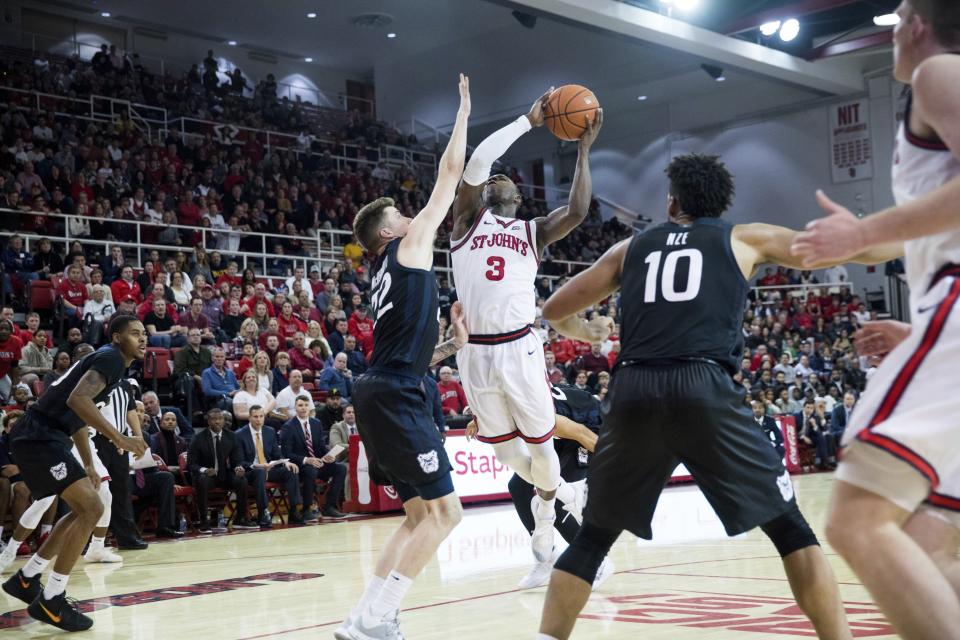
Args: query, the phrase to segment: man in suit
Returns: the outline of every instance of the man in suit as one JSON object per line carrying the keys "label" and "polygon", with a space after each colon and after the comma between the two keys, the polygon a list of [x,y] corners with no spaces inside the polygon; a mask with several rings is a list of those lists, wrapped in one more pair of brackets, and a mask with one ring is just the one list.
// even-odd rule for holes
{"label": "man in suit", "polygon": [[830,427],[831,432],[834,436],[836,442],[840,442],[846,427],[850,420],[852,412],[857,400],[855,395],[851,392],[844,393],[842,404],[835,407],[832,412]]}
{"label": "man in suit", "polygon": [[752,404],[753,415],[758,425],[764,433],[778,453],[779,457],[783,459],[785,452],[784,442],[782,433],[774,418],[770,416],[765,415],[765,407],[763,403],[758,401],[753,401]]}
{"label": "man in suit", "polygon": [[798,433],[798,440],[805,445],[814,449],[816,453],[815,465],[821,469],[829,468],[829,441],[827,437],[827,428],[825,416],[816,410],[816,402],[808,397],[804,402],[802,411],[794,416]]}
{"label": "man in suit", "polygon": [[179,455],[188,450],[188,442],[176,434],[177,426],[177,416],[171,411],[165,411],[162,416],[159,430],[147,438],[153,454],[160,456],[168,468],[176,469],[179,465]]}
{"label": "man in suit", "polygon": [[240,446],[234,433],[223,430],[224,418],[220,409],[211,409],[207,414],[207,430],[192,441],[188,453],[188,465],[197,494],[197,500],[201,517],[197,531],[204,536],[212,533],[207,506],[209,489],[220,488],[234,492],[237,497],[238,517],[232,526],[236,529],[259,529],[257,525],[252,524],[247,517],[247,485]]}
{"label": "man in suit", "polygon": [[321,424],[318,420],[309,418],[312,401],[298,396],[295,405],[296,416],[284,424],[281,435],[281,443],[284,456],[299,466],[304,509],[311,509],[304,517],[305,522],[317,517],[312,507],[317,478],[329,482],[328,499],[323,510],[323,516],[329,518],[343,518],[344,514],[338,510],[337,505],[344,485],[347,469],[344,464],[336,462],[334,457],[328,453],[327,441]]}
{"label": "man in suit", "polygon": [[147,391],[142,395],[145,411],[145,423],[143,427],[144,434],[154,435],[160,431],[162,418],[168,412],[173,413],[176,419],[176,426],[175,433],[188,443],[194,438],[194,429],[192,424],[177,407],[167,406],[161,406],[157,394],[151,391]]}
{"label": "man in suit", "polygon": [[285,484],[290,505],[290,525],[303,525],[303,508],[298,474],[299,470],[297,465],[289,461],[272,465],[270,464],[283,458],[275,430],[271,427],[265,425],[265,410],[259,405],[252,405],[249,410],[249,424],[235,433],[242,452],[242,463],[247,471],[246,476],[249,483],[254,487],[259,515],[259,524],[261,528],[271,528],[272,520],[267,511],[268,501],[265,483],[270,482]]}

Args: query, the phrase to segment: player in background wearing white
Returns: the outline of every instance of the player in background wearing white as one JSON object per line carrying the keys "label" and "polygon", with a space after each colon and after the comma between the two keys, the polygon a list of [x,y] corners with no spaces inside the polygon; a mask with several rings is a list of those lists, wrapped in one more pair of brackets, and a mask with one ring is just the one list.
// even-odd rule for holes
{"label": "player in background wearing white", "polygon": [[527,114],[488,136],[475,150],[468,163],[454,203],[451,248],[455,284],[471,333],[469,343],[456,356],[465,393],[480,430],[476,438],[493,446],[497,459],[537,489],[532,508],[537,523],[531,542],[537,561],[548,561],[552,553],[556,498],[580,522],[584,487],[567,484],[561,477],[560,463],[552,441],[555,428],[553,403],[548,382],[542,344],[531,328],[536,312],[535,282],[543,249],[566,236],[587,217],[592,195],[588,153],[601,128],[603,118],[600,109],[578,142],[578,160],[567,205],[531,222],[515,219],[522,197],[513,181],[501,174],[490,176],[491,166],[524,133],[544,123],[544,108],[552,89],[536,100]]}
{"label": "player in background wearing white", "polygon": [[[104,510],[93,531],[88,549],[83,558],[90,563],[122,563],[122,557],[105,547],[105,540],[110,522],[112,498],[109,486],[111,479],[107,470],[100,459],[93,439],[97,432],[93,427],[87,427],[89,435],[88,444],[93,465],[101,480],[98,492]],[[22,515],[14,531],[10,542],[0,554],[0,574],[5,573],[16,558],[16,554],[20,545],[38,526],[44,514],[56,499],[56,495],[34,501]],[[135,408],[130,406],[131,393],[128,388],[132,380],[128,380],[111,391],[107,403],[100,407],[101,414],[120,432],[127,431],[121,422],[125,420],[139,436],[139,420],[136,416]],[[81,454],[75,443],[72,454],[82,463]]]}
{"label": "player in background wearing white", "polygon": [[957,364],[960,359],[960,192],[960,44],[960,4],[954,0],[904,0],[897,10],[901,20],[894,30],[894,76],[912,87],[911,101],[897,136],[893,164],[893,189],[897,205],[861,219],[818,192],[818,200],[829,216],[812,222],[794,241],[793,252],[808,262],[843,259],[869,247],[901,245],[910,290],[911,324],[886,321],[869,323],[855,335],[858,350],[866,355],[885,356],[843,437],[844,455],[839,467],[827,524],[827,538],[860,578],[899,633],[908,640],[960,638],[960,563],[958,557],[960,514],[960,401],[956,392]]}

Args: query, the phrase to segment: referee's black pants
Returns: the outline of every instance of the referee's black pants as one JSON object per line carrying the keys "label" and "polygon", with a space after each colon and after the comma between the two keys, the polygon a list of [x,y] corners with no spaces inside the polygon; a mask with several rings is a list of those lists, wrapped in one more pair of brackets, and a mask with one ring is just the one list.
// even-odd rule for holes
{"label": "referee's black pants", "polygon": [[111,479],[112,509],[110,525],[119,545],[126,545],[140,539],[140,535],[133,517],[133,510],[130,490],[131,484],[129,473],[129,458],[126,453],[120,454],[115,445],[99,432],[94,439],[100,458],[110,475]]}

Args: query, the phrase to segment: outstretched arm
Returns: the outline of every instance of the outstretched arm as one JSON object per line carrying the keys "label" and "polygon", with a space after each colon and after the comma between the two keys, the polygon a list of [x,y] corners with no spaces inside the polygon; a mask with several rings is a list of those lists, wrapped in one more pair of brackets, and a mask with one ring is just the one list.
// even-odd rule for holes
{"label": "outstretched arm", "polygon": [[462,239],[470,229],[480,208],[482,192],[493,165],[510,147],[518,139],[532,128],[540,126],[544,123],[543,109],[553,89],[552,88],[538,98],[527,114],[496,131],[479,144],[473,153],[464,171],[453,210],[454,222],[452,238],[456,240]]}
{"label": "outstretched arm", "polygon": [[464,317],[461,302],[457,301],[451,306],[451,321],[454,331],[454,337],[437,345],[432,356],[430,365],[433,366],[453,355],[467,343],[469,336]]}
{"label": "outstretched arm", "polygon": [[611,248],[596,262],[586,270],[578,274],[559,289],[546,302],[543,309],[543,316],[559,333],[568,337],[593,343],[605,341],[612,330],[612,319],[600,315],[594,322],[588,322],[578,317],[577,313],[603,300],[619,289],[623,261],[631,239],[626,239]]}
{"label": "outstretched arm", "polygon": [[603,111],[599,108],[595,119],[589,123],[578,144],[578,158],[569,198],[568,204],[555,210],[546,217],[535,219],[536,231],[537,251],[565,237],[584,221],[588,213],[592,195],[592,182],[589,164],[589,152],[599,132],[603,122]]}
{"label": "outstretched arm", "polygon": [[[818,191],[818,199],[827,216],[809,223],[805,232],[799,234],[792,246],[793,254],[801,258],[805,268],[822,260],[842,262],[867,248],[894,242],[898,243],[955,229],[960,226],[957,204],[960,199],[960,176],[955,178],[920,198],[860,219]],[[956,159],[960,157],[960,86],[955,80],[960,70],[960,62],[955,55],[941,55],[932,57],[919,66],[913,77],[914,114],[925,134],[939,137]]]}
{"label": "outstretched arm", "polygon": [[437,180],[430,198],[425,206],[410,223],[406,235],[400,243],[398,250],[398,259],[404,266],[429,270],[433,263],[433,246],[437,231],[454,199],[456,185],[462,174],[464,166],[466,146],[467,124],[471,108],[468,78],[460,73],[459,91],[460,95],[460,104],[450,141],[440,160]]}
{"label": "outstretched arm", "polygon": [[574,440],[590,452],[594,452],[598,438],[598,435],[584,425],[564,416],[557,414],[555,419],[556,421],[556,437],[563,439]]}

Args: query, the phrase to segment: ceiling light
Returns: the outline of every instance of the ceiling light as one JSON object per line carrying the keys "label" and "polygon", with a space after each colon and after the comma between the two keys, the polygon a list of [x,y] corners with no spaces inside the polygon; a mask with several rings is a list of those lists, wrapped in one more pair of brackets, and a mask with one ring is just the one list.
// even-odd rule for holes
{"label": "ceiling light", "polygon": [[676,7],[681,11],[685,11],[686,12],[695,10],[698,6],[700,4],[700,0],[675,0]]}
{"label": "ceiling light", "polygon": [[393,32],[389,32],[391,33],[387,33],[387,37],[392,39],[397,37],[397,34]]}
{"label": "ceiling light", "polygon": [[777,20],[774,21],[766,22],[759,27],[761,34],[766,37],[769,37],[775,34],[779,30],[781,25],[781,21]]}
{"label": "ceiling light", "polygon": [[637,97],[639,101],[646,101],[648,98],[649,97],[645,95],[641,95]]}
{"label": "ceiling light", "polygon": [[235,46],[237,45],[237,41],[233,40],[230,40],[226,43],[230,46]]}
{"label": "ceiling light", "polygon": [[99,14],[103,17],[106,18],[107,18],[111,17],[111,13],[108,11],[104,11]]}
{"label": "ceiling light", "polygon": [[800,29],[800,24],[798,20],[792,18],[783,22],[779,32],[779,36],[782,41],[787,42],[794,40],[798,36]]}
{"label": "ceiling light", "polygon": [[888,14],[873,17],[873,21],[876,26],[893,26],[899,23],[900,19],[899,15],[895,13]]}
{"label": "ceiling light", "polygon": [[313,62],[313,58],[311,57],[306,57],[305,56],[304,61],[308,63]]}
{"label": "ceiling light", "polygon": [[724,82],[726,79],[723,68],[715,65],[706,64],[702,64],[701,67],[711,78],[718,82]]}
{"label": "ceiling light", "polygon": [[317,13],[313,12],[310,12],[306,14],[306,17],[310,19],[313,19],[317,17]]}

